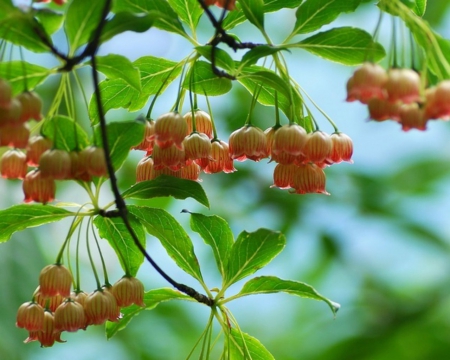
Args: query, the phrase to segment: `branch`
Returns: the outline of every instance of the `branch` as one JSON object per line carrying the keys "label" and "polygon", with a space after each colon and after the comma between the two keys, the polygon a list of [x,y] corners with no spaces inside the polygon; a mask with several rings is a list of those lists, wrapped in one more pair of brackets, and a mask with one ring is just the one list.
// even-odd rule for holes
{"label": "branch", "polygon": [[159,274],[175,288],[193,298],[199,302],[211,307],[214,303],[213,300],[205,295],[198,292],[194,289],[186,285],[178,283],[165,273],[157,264],[147,252],[137,237],[128,219],[125,201],[121,195],[117,184],[117,180],[110,156],[110,151],[107,136],[106,122],[105,115],[102,103],[98,77],[96,60],[95,56],[99,46],[99,41],[100,35],[106,20],[106,17],[109,11],[111,0],[107,0],[102,18],[96,31],[93,38],[86,49],[89,49],[88,52],[84,51],[82,55],[91,57],[92,74],[94,89],[94,93],[99,114],[100,122],[101,135],[107,168],[111,183],[112,190],[116,204],[116,211],[103,213],[103,215],[116,216],[121,217],[135,244],[148,261]]}
{"label": "branch", "polygon": [[214,38],[210,41],[211,49],[211,60],[212,70],[216,75],[220,77],[225,77],[233,80],[237,79],[232,75],[226,72],[217,68],[215,62],[215,53],[217,46],[221,43],[225,43],[236,52],[239,49],[251,49],[260,45],[250,42],[241,42],[237,41],[234,37],[230,36],[222,26],[224,15],[226,10],[224,9],[221,17],[219,22],[212,13],[208,6],[205,4],[204,0],[198,0],[199,3],[204,10],[210,21],[215,29],[215,33]]}

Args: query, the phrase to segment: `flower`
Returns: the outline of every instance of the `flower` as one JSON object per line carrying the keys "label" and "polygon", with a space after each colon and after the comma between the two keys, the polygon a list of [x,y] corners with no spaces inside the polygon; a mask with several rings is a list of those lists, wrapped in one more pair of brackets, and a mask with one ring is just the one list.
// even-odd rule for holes
{"label": "flower", "polygon": [[64,331],[73,332],[86,328],[86,320],[83,305],[75,301],[69,297],[58,307],[54,313],[54,332],[60,332]]}
{"label": "flower", "polygon": [[303,148],[306,143],[307,138],[307,134],[303,127],[296,124],[289,124],[281,127],[276,130],[273,139],[271,155],[279,155],[282,153],[284,153],[296,156],[303,153]]}
{"label": "flower", "polygon": [[39,331],[43,329],[44,325],[44,308],[35,301],[31,301],[23,304],[19,307],[16,318],[16,326],[20,328],[24,328],[29,331]]}
{"label": "flower", "polygon": [[56,342],[62,343],[66,341],[61,340],[61,332],[57,331],[54,326],[54,315],[49,311],[44,311],[44,325],[43,330],[37,333],[37,340],[41,343],[41,347],[51,347]]}
{"label": "flower", "polygon": [[27,175],[27,170],[26,155],[19,150],[13,149],[15,150],[9,150],[4,153],[1,158],[0,170],[2,177],[12,179],[22,179]]}
{"label": "flower", "polygon": [[71,167],[71,158],[68,152],[64,150],[53,149],[49,149],[42,154],[39,160],[39,168],[41,172],[41,177],[45,179],[45,178],[49,178],[57,180],[62,180],[70,178],[72,168]]}
{"label": "flower", "polygon": [[263,158],[268,157],[268,148],[266,134],[260,129],[251,125],[247,125],[235,131],[230,135],[229,142],[229,150],[232,160],[242,161],[249,159],[255,161],[259,161]]}
{"label": "flower", "polygon": [[151,156],[147,156],[139,161],[136,168],[136,182],[138,182],[155,179],[154,178],[153,163],[153,160]]}
{"label": "flower", "polygon": [[400,112],[400,120],[399,122],[402,126],[402,131],[408,131],[411,129],[426,130],[427,121],[428,121],[424,114],[424,109],[420,107],[417,103],[412,103],[410,104],[405,104],[401,107]]}
{"label": "flower", "polygon": [[159,170],[166,167],[174,171],[180,170],[183,165],[185,165],[185,154],[184,150],[180,150],[174,143],[169,147],[162,148],[155,144],[152,155],[153,161],[153,165],[155,170]]}
{"label": "flower", "polygon": [[326,195],[330,195],[325,189],[325,173],[321,168],[314,164],[310,163],[311,164],[303,164],[296,167],[293,179],[292,189],[293,188],[295,189],[295,193],[299,194],[314,193],[321,193]]}
{"label": "flower", "polygon": [[346,101],[351,102],[357,100],[366,104],[372,98],[384,99],[388,96],[384,87],[388,79],[387,73],[384,68],[377,64],[369,62],[365,62],[362,66],[357,69],[347,83],[347,97]]}
{"label": "flower", "polygon": [[115,297],[107,290],[99,289],[89,294],[85,299],[84,303],[84,307],[86,318],[86,325],[100,325],[111,319],[116,312],[117,304]]}
{"label": "flower", "polygon": [[[198,109],[194,111],[194,115],[196,131],[207,135],[210,140],[213,136],[213,130],[211,118],[209,114],[204,111]],[[187,124],[187,133],[190,134],[194,131],[193,128],[193,124],[192,111],[188,111],[183,117]]]}
{"label": "flower", "polygon": [[24,200],[26,202],[34,201],[39,202],[45,204],[54,200],[55,196],[56,189],[56,185],[54,179],[48,178],[45,179],[41,177],[41,173],[40,170],[33,170],[28,172],[24,179],[22,186],[25,197]]}
{"label": "flower", "polygon": [[332,163],[338,163],[344,161],[352,163],[354,162],[351,159],[353,152],[353,142],[349,136],[341,132],[335,132],[330,136],[332,143],[332,149],[330,154],[326,161]]}
{"label": "flower", "polygon": [[195,132],[192,133],[184,139],[183,143],[185,154],[186,163],[190,163],[194,160],[204,158],[211,158],[211,153],[212,147],[211,142],[209,138],[206,134],[202,133]]}
{"label": "flower", "polygon": [[131,149],[139,150],[143,150],[147,152],[147,153],[151,153],[152,152],[155,139],[155,121],[151,120],[146,120],[145,123],[145,127],[143,140],[141,141],[142,142]]}
{"label": "flower", "polygon": [[393,102],[400,101],[404,103],[410,103],[420,101],[420,88],[421,84],[420,77],[418,73],[411,69],[400,68],[391,68],[388,73],[388,79],[385,85],[386,90],[388,95],[388,101]]}
{"label": "flower", "polygon": [[128,276],[124,276],[119,280],[112,286],[111,291],[115,298],[119,307],[125,307],[129,306],[133,304],[144,307],[146,306],[143,301],[144,291],[144,287],[141,281],[134,277]]}
{"label": "flower", "polygon": [[28,143],[26,147],[26,156],[28,165],[33,166],[38,166],[41,155],[52,147],[52,142],[51,140],[40,135],[37,135],[29,138]]}
{"label": "flower", "polygon": [[70,289],[72,284],[73,278],[71,272],[64,266],[60,264],[51,264],[53,265],[48,265],[42,269],[39,276],[40,292],[43,297],[52,297],[58,295],[65,297],[69,297],[70,293]]}
{"label": "flower", "polygon": [[174,145],[180,150],[183,150],[182,142],[188,133],[188,128],[187,124],[185,120],[179,113],[175,112],[171,112],[164,114],[157,118],[155,124],[155,141],[158,146],[162,149],[168,148]]}
{"label": "flower", "polygon": [[226,173],[230,173],[236,171],[233,164],[233,160],[229,153],[229,147],[227,143],[220,140],[216,140],[212,142],[211,156],[212,160],[208,160],[206,166],[203,158],[199,161],[196,161],[203,169],[204,172],[208,174],[217,173],[222,171]]}
{"label": "flower", "polygon": [[320,131],[316,131],[307,134],[307,140],[303,149],[303,153],[306,161],[317,163],[322,163],[330,154],[332,147],[332,142],[330,137],[327,133]]}

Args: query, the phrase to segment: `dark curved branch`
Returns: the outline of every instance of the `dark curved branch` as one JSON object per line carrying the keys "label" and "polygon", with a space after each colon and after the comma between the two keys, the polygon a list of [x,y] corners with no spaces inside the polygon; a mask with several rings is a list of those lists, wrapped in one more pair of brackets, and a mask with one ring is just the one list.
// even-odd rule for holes
{"label": "dark curved branch", "polygon": [[47,46],[54,55],[64,61],[65,65],[58,70],[63,71],[70,71],[87,57],[91,58],[92,74],[94,89],[94,94],[99,115],[101,135],[107,168],[116,205],[116,209],[111,211],[100,210],[99,215],[106,217],[120,217],[123,221],[129,233],[139,250],[158,273],[175,288],[207,306],[213,306],[214,300],[188,286],[177,282],[164,272],[152,258],[140,242],[128,219],[125,201],[121,195],[117,184],[117,180],[110,156],[110,150],[107,137],[107,132],[105,114],[102,103],[96,61],[95,57],[99,47],[101,34],[105,25],[107,16],[110,12],[112,0],[106,0],[104,8],[102,12],[101,19],[91,39],[81,54],[71,57],[67,56],[54,47],[46,35],[36,23],[35,27],[36,33]]}
{"label": "dark curved branch", "polygon": [[198,0],[199,3],[204,10],[215,30],[215,34],[213,38],[210,43],[211,47],[211,58],[212,70],[216,75],[220,77],[225,77],[235,81],[235,77],[222,70],[218,69],[215,62],[215,54],[217,46],[221,43],[224,43],[230,47],[235,52],[240,49],[251,49],[260,45],[250,42],[239,42],[233,37],[228,34],[222,25],[225,13],[225,8],[222,14],[220,20],[217,20],[203,0]]}

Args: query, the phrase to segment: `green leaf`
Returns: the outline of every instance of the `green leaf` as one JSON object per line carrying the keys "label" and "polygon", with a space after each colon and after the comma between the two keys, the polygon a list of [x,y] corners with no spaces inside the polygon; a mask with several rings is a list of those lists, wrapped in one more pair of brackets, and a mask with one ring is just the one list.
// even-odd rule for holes
{"label": "green leaf", "polygon": [[283,8],[290,8],[292,9],[297,7],[304,1],[302,0],[285,0],[281,1],[277,0],[264,0],[264,11],[265,13],[270,12],[274,12],[279,10]]}
{"label": "green leaf", "polygon": [[126,327],[134,317],[140,313],[145,310],[152,310],[162,303],[168,301],[172,300],[176,300],[195,301],[194,299],[175,290],[168,288],[157,289],[151,290],[145,293],[143,300],[146,306],[142,307],[136,305],[132,305],[128,307],[121,309],[122,317],[118,322],[107,322],[106,327],[106,335],[109,340],[114,335],[119,331],[125,329]]}
{"label": "green leaf", "polygon": [[244,231],[239,235],[230,252],[226,266],[226,270],[224,280],[225,288],[245,277],[253,273],[266,265],[281,252],[285,245],[286,241],[285,237],[282,233],[273,231],[266,229],[260,229],[251,233]]}
{"label": "green leaf", "polygon": [[253,65],[253,66],[244,68],[241,75],[237,79],[252,95],[259,91],[258,102],[264,105],[275,106],[275,94],[277,92],[279,108],[285,113],[288,118],[292,120],[296,118],[300,119],[300,113],[302,101],[297,90],[273,72],[262,67]]}
{"label": "green leaf", "polygon": [[369,58],[376,62],[383,58],[385,54],[384,48],[378,43],[374,42],[370,34],[358,28],[346,27],[332,29],[324,32],[319,33],[292,45],[292,46],[301,48],[326,59],[346,65],[357,65]]}
{"label": "green leaf", "polygon": [[[94,225],[97,227],[100,237],[107,240],[116,253],[124,272],[130,271],[127,275],[136,276],[137,273],[144,260],[144,256],[137,246],[134,242],[122,219],[117,217],[113,218],[109,218],[98,216],[94,220]],[[136,217],[128,213],[128,220],[141,244],[145,249],[146,235],[143,227]]]}
{"label": "green leaf", "polygon": [[[99,83],[105,113],[111,109],[124,108],[134,111],[139,110],[146,104],[150,95],[156,94],[159,90],[163,91],[181,72],[181,68],[180,64],[166,59],[149,56],[145,56],[136,60],[132,65],[138,68],[140,72],[142,89],[140,93],[124,81],[119,79],[103,81]],[[89,106],[89,115],[91,119],[91,123],[95,125],[99,123],[98,113],[95,98],[92,96]]]}
{"label": "green leaf", "polygon": [[97,69],[109,78],[112,79],[122,79],[129,85],[140,91],[141,87],[139,70],[134,66],[129,59],[123,56],[114,54],[110,54],[105,56],[97,56],[96,59]]}
{"label": "green leaf", "polygon": [[197,0],[168,0],[168,2],[172,8],[178,15],[183,22],[189,25],[190,29],[193,31],[195,30],[198,24],[200,18],[204,11]]}
{"label": "green leaf", "polygon": [[225,268],[225,264],[234,242],[234,237],[228,223],[222,218],[215,215],[211,216],[207,216],[197,213],[191,213],[191,229],[199,234],[206,244],[210,245],[213,251],[217,266],[222,276],[224,277],[226,273]]}
{"label": "green leaf", "polygon": [[46,32],[46,33],[50,35],[54,33],[61,28],[64,18],[64,14],[56,12],[46,8],[42,8],[44,9],[39,9],[35,10],[34,14]]}
{"label": "green leaf", "polygon": [[353,12],[359,5],[362,0],[348,0],[344,1],[340,0],[307,0],[297,9],[296,16],[297,19],[293,30],[289,38],[295,35],[307,33],[320,29],[324,25],[330,23],[338,17],[343,12]]}
{"label": "green leaf", "polygon": [[244,67],[249,66],[255,64],[260,58],[268,56],[273,54],[281,50],[287,50],[287,48],[282,46],[278,47],[279,46],[262,45],[254,47],[245,53],[241,60],[241,65],[239,66]]}
{"label": "green leaf", "polygon": [[240,0],[239,2],[246,18],[259,29],[264,29],[264,0]]}
{"label": "green leaf", "polygon": [[78,0],[71,2],[67,10],[65,24],[64,28],[69,42],[71,53],[72,54],[81,46],[91,40],[92,35],[99,24],[106,1],[104,0]]}
{"label": "green leaf", "polygon": [[422,17],[425,13],[427,4],[427,0],[415,0],[415,3],[412,9],[416,15],[417,15]]}
{"label": "green leaf", "polygon": [[246,333],[244,333],[237,329],[234,328],[230,329],[229,342],[229,350],[230,354],[229,358],[233,360],[276,360],[273,356],[262,344],[259,340],[253,337]]}
{"label": "green leaf", "polygon": [[116,0],[113,5],[113,11],[116,13],[120,11],[129,11],[139,13],[147,13],[151,12],[156,15],[154,26],[164,30],[176,33],[186,37],[187,35],[177,15],[166,0],[161,0]]}
{"label": "green leaf", "polygon": [[[121,79],[117,79],[111,80],[107,79],[100,82],[99,87],[103,104],[103,108],[105,115],[110,109],[124,108],[128,108],[131,103],[132,99],[138,96],[139,92]],[[91,98],[89,105],[89,115],[92,125],[97,125],[99,122],[99,116],[95,96],[94,94]]]}
{"label": "green leaf", "polygon": [[131,111],[139,110],[145,105],[148,100],[149,96],[156,94],[159,91],[163,92],[170,83],[180,75],[182,64],[165,59],[151,56],[145,56],[136,60],[133,64],[135,66],[140,70],[142,89],[141,94],[132,100],[129,109]]}
{"label": "green leaf", "polygon": [[[225,30],[229,30],[246,21],[246,18],[239,2],[235,4],[236,6],[235,10],[229,12],[225,18],[222,25]],[[284,1],[276,0],[264,0],[264,13],[273,12],[277,11],[283,8],[296,8],[301,4],[303,0],[282,0]]]}
{"label": "green leaf", "polygon": [[[219,48],[215,48],[215,62],[216,66],[220,67],[226,70],[227,72],[232,73],[235,69],[235,63],[231,56],[225,51]],[[197,52],[211,62],[212,60],[211,52],[212,46],[210,45],[205,45],[203,46],[199,46],[195,48]]]}
{"label": "green leaf", "polygon": [[201,204],[209,208],[209,202],[205,192],[198,182],[182,179],[175,178],[171,176],[162,175],[153,180],[144,181],[137,183],[122,193],[123,198],[142,199],[148,199],[156,197],[164,197],[171,196],[177,199],[185,199],[190,197],[196,200]]}
{"label": "green leaf", "polygon": [[72,119],[66,116],[61,115],[57,115],[49,119],[46,119],[43,124],[41,130],[42,135],[51,139],[53,143],[54,148],[69,151],[84,149],[89,143],[88,135],[80,125]]}
{"label": "green leaf", "polygon": [[13,94],[16,95],[26,90],[31,90],[41,83],[50,75],[52,71],[43,67],[23,61],[12,61],[8,62],[0,62],[0,77],[9,81],[12,87]]}
{"label": "green leaf", "polygon": [[[5,18],[15,13],[19,13],[20,12],[18,8],[17,8],[13,5],[12,0],[0,0],[0,21]],[[0,35],[3,36],[3,34]]]}
{"label": "green leaf", "polygon": [[28,205],[23,204],[21,205],[16,205],[4,210],[0,210],[0,242],[4,242],[8,241],[13,233],[19,231],[32,227],[34,227],[49,223],[58,221],[74,214],[62,208],[49,205],[32,204]]}
{"label": "green leaf", "polygon": [[283,292],[304,298],[307,298],[320,301],[324,301],[330,308],[334,315],[340,309],[340,305],[326,298],[318,293],[314,288],[307,284],[301,282],[289,280],[283,280],[274,276],[260,276],[262,277],[257,277],[250,280],[246,283],[236,297],[261,294],[265,294]]}
{"label": "green leaf", "polygon": [[[144,136],[145,123],[142,121],[123,121],[121,122],[112,122],[107,124],[107,135],[110,152],[111,162],[114,169],[116,171],[120,168],[128,156],[130,149],[141,142]],[[95,137],[98,141],[100,146],[102,146],[101,137],[101,130],[99,126],[95,128]]]}
{"label": "green leaf", "polygon": [[183,87],[190,90],[195,93],[203,95],[214,96],[223,95],[231,90],[232,86],[231,79],[220,77],[213,73],[211,64],[203,61],[196,61],[194,65],[190,69],[184,80]]}
{"label": "green leaf", "polygon": [[51,45],[52,41],[46,32],[44,28],[31,14],[18,11],[12,11],[0,21],[0,38],[10,42],[18,46],[22,46],[34,52],[47,52],[49,49],[45,42],[41,38],[38,33]]}
{"label": "green leaf", "polygon": [[112,38],[116,35],[122,33],[126,31],[131,31],[141,33],[147,31],[151,27],[152,27],[158,14],[152,13],[144,14],[140,15],[132,13],[125,11],[117,13],[112,19],[107,20],[102,31],[100,39],[101,42],[104,42]]}
{"label": "green leaf", "polygon": [[136,216],[145,227],[147,232],[159,239],[161,243],[169,255],[181,269],[201,282],[202,277],[198,261],[195,255],[192,241],[182,227],[169,213],[162,209],[155,208],[134,206],[130,205],[128,208],[129,212]]}

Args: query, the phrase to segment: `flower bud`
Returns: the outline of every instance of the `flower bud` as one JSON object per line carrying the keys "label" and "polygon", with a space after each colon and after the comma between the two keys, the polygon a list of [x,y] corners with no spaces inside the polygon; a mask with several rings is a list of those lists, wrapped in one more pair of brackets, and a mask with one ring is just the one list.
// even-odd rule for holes
{"label": "flower bud", "polygon": [[[198,109],[194,111],[195,127],[197,132],[202,133],[207,135],[210,140],[213,136],[213,131],[212,122],[209,114],[204,111]],[[183,116],[187,124],[187,134],[194,132],[193,128],[193,124],[192,111],[189,111]]]}
{"label": "flower bud", "polygon": [[171,112],[164,114],[157,118],[155,124],[155,141],[158,146],[162,149],[168,148],[174,145],[180,150],[183,150],[182,142],[188,133],[188,129],[187,124],[185,120],[179,113],[175,112]]}
{"label": "flower bud", "polygon": [[200,133],[191,133],[189,136],[185,137],[183,143],[185,155],[186,162],[191,162],[194,160],[204,158],[211,158],[211,152],[212,146],[210,140],[206,134]]}
{"label": "flower bud", "polygon": [[180,150],[174,143],[169,147],[162,148],[155,144],[152,156],[155,170],[159,170],[166,167],[174,171],[180,170],[183,165],[185,165],[185,154],[184,150]]}
{"label": "flower bud", "polygon": [[0,78],[0,108],[9,108],[12,98],[12,88],[10,84],[7,80],[3,79]]}
{"label": "flower bud", "polygon": [[50,297],[58,295],[65,297],[70,297],[70,290],[72,283],[73,279],[72,275],[68,269],[64,266],[59,264],[51,264],[53,265],[48,265],[42,269],[39,278],[40,292],[43,297]]}
{"label": "flower bud", "polygon": [[274,180],[274,184],[270,187],[277,187],[281,189],[288,189],[292,187],[293,187],[294,175],[296,169],[296,165],[292,164],[287,165],[283,164],[277,164],[274,170],[273,178]]}
{"label": "flower bud", "polygon": [[155,138],[155,122],[152,120],[146,120],[145,123],[144,137],[141,143],[134,147],[133,148],[133,149],[138,150],[143,150],[147,152],[147,153],[151,153],[153,149]]}
{"label": "flower bud", "polygon": [[60,332],[64,331],[73,332],[77,331],[86,327],[86,320],[83,306],[79,303],[70,298],[68,298],[57,308],[54,314],[54,332]]}
{"label": "flower bud", "polygon": [[[208,174],[217,173],[222,171],[226,173],[230,173],[236,171],[233,164],[233,160],[229,153],[229,147],[227,143],[221,140],[217,140],[212,142],[211,156],[212,160],[209,161],[206,167],[203,168],[203,171]],[[202,166],[199,162],[198,165]]]}
{"label": "flower bud", "polygon": [[267,149],[267,140],[266,136],[262,130],[256,127],[247,125],[235,131],[230,135],[229,142],[229,151],[232,159],[239,161],[243,161],[247,159],[258,161],[268,156]]}
{"label": "flower bud", "polygon": [[31,302],[27,302],[21,305],[18,310],[16,318],[16,326],[20,328],[24,328],[29,331],[38,331],[43,330],[44,324],[44,308],[36,302],[32,301]]}
{"label": "flower bud", "polygon": [[52,178],[42,179],[40,170],[31,170],[26,176],[23,182],[23,189],[25,197],[24,201],[27,202],[33,201],[38,202],[45,204],[54,200],[55,196],[56,186],[55,182]]}
{"label": "flower bud", "polygon": [[52,141],[51,140],[40,135],[37,135],[29,138],[28,143],[26,149],[26,156],[28,165],[33,166],[38,166],[41,155],[46,151],[51,149],[52,145]]}
{"label": "flower bud", "polygon": [[295,193],[299,194],[314,193],[321,193],[326,195],[330,195],[325,189],[325,173],[321,168],[314,164],[304,164],[296,167],[294,175],[292,187],[295,189]]}
{"label": "flower bud", "polygon": [[64,150],[51,149],[44,152],[41,156],[39,162],[39,168],[41,172],[41,177],[45,179],[45,178],[49,178],[57,180],[62,180],[70,178],[71,172],[71,160],[70,156],[68,152]]}
{"label": "flower bud", "polygon": [[56,342],[62,343],[66,341],[61,340],[61,332],[56,331],[54,327],[54,315],[49,311],[44,311],[44,325],[43,330],[38,332],[37,340],[41,343],[41,347],[51,347]]}
{"label": "flower bud", "polygon": [[53,312],[57,309],[60,304],[64,301],[64,297],[63,296],[59,294],[55,296],[49,297],[43,297],[40,291],[40,286],[38,286],[33,294],[35,301],[45,309],[47,309]]}
{"label": "flower bud", "polygon": [[388,79],[386,72],[380,65],[374,63],[366,62],[357,69],[347,83],[347,97],[346,101],[350,102],[353,101],[358,100],[363,103],[367,104],[369,100],[376,98],[379,99],[384,99],[388,96],[384,87]]}
{"label": "flower bud", "polygon": [[338,163],[344,161],[352,163],[354,162],[351,159],[353,152],[353,144],[351,138],[347,135],[343,133],[339,132],[334,132],[330,137],[332,141],[332,148],[331,153],[327,160],[328,162],[333,163]]}
{"label": "flower bud", "polygon": [[197,164],[194,162],[190,164],[183,167],[182,166],[181,173],[181,178],[189,180],[201,182],[202,181],[199,177],[201,171],[201,167]]}
{"label": "flower bud", "polygon": [[143,301],[144,291],[144,287],[142,283],[137,278],[133,277],[124,276],[113,285],[111,291],[115,298],[119,307],[126,307],[135,304],[139,306],[145,307],[145,303]]}
{"label": "flower bud", "polygon": [[421,83],[419,74],[413,70],[409,69],[403,69],[393,68],[389,70],[388,79],[385,85],[386,90],[388,95],[388,100],[391,102],[395,102],[400,101],[404,103],[410,103],[420,101],[420,89]]}
{"label": "flower bud", "polygon": [[20,151],[13,149],[15,150],[9,150],[4,153],[1,158],[0,170],[2,177],[12,179],[22,179],[27,175],[27,170],[26,155]]}
{"label": "flower bud", "polygon": [[40,121],[42,118],[41,110],[42,112],[42,101],[38,95],[34,92],[27,91],[18,95],[16,98],[21,104],[22,111],[20,117],[20,122],[24,122],[34,119],[32,120]]}
{"label": "flower bud", "polygon": [[136,168],[136,182],[151,180],[155,178],[154,176],[153,161],[152,157],[151,156],[147,156],[139,161]]}
{"label": "flower bud", "polygon": [[304,160],[309,160],[310,162],[319,163],[323,162],[330,154],[332,147],[332,142],[330,137],[327,133],[320,131],[314,131],[314,132],[307,134],[307,140],[303,149],[303,152],[306,159]]}
{"label": "flower bud", "polygon": [[25,149],[28,143],[30,132],[28,124],[12,125],[8,124],[0,127],[0,146],[7,146],[20,149]]}
{"label": "flower bud", "polygon": [[408,131],[411,129],[426,130],[427,121],[428,121],[424,114],[424,109],[419,107],[418,103],[412,103],[410,104],[405,104],[401,107],[400,112],[400,121],[399,121],[402,126],[402,131]]}
{"label": "flower bud", "polygon": [[85,299],[84,306],[86,318],[86,325],[100,325],[104,323],[108,320],[113,321],[111,320],[112,316],[116,313],[117,303],[113,295],[107,290],[101,289],[89,294]]}
{"label": "flower bud", "polygon": [[82,150],[80,153],[82,159],[86,164],[86,168],[89,175],[100,177],[107,177],[108,173],[104,151],[104,149],[100,147],[91,146]]}
{"label": "flower bud", "polygon": [[21,124],[21,120],[22,108],[21,102],[18,99],[14,98],[10,101],[9,107],[5,108],[0,107],[0,127],[2,127],[8,125],[13,126],[17,126]]}
{"label": "flower bud", "polygon": [[281,127],[275,132],[273,140],[272,149],[272,154],[278,155],[283,152],[296,156],[301,154],[307,139],[307,134],[303,127],[296,124],[291,124],[289,125],[285,125]]}

